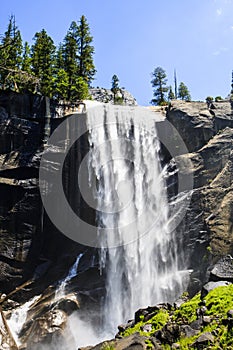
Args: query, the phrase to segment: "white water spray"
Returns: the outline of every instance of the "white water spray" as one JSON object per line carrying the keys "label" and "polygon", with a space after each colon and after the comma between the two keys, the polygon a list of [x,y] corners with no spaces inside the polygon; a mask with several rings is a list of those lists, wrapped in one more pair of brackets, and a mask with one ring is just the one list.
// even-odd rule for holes
{"label": "white water spray", "polygon": [[27,314],[30,308],[40,297],[41,296],[35,296],[27,302],[15,309],[13,311],[10,318],[7,322],[8,326],[17,345],[18,346],[22,345],[21,344],[19,337],[21,329],[23,328],[23,326],[27,319]]}

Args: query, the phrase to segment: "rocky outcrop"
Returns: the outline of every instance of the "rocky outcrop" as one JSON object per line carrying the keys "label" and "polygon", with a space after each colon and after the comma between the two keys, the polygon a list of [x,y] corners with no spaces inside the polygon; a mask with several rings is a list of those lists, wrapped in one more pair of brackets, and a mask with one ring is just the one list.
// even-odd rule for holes
{"label": "rocky outcrop", "polygon": [[198,150],[206,144],[218,131],[227,128],[225,127],[233,128],[233,107],[231,101],[220,102],[216,102],[209,105],[203,102],[195,102],[174,101],[168,106],[167,118],[177,129],[185,143],[190,153]]}
{"label": "rocky outcrop", "polygon": [[[98,88],[93,88],[89,89],[89,92],[93,100],[94,100],[105,103],[114,103],[114,94],[110,89]],[[132,106],[136,106],[137,104],[136,99],[126,90],[122,88],[120,88],[115,97],[117,97],[118,101],[120,101],[120,104],[125,105]]]}
{"label": "rocky outcrop", "polygon": [[229,255],[227,255],[220,259],[214,266],[210,273],[210,279],[213,281],[222,281],[222,280],[231,282],[232,284],[233,282],[233,258]]}
{"label": "rocky outcrop", "polygon": [[[183,239],[180,242],[180,251],[184,252],[183,258],[184,266],[189,266],[193,271],[191,278],[191,282],[193,293],[199,290],[204,281],[208,279],[206,272],[210,269],[212,264],[222,256],[233,252],[233,233],[232,229],[233,225],[232,211],[233,195],[232,161],[233,151],[233,128],[231,128],[233,120],[232,106],[230,102],[221,102],[212,104],[208,109],[207,103],[195,102],[187,103],[189,102],[173,101],[169,107],[167,113],[167,119],[174,125],[185,142],[190,153],[184,153],[176,157],[171,161],[170,170],[171,174],[174,174],[174,163],[180,175],[193,177],[193,188],[190,192],[191,200],[185,216],[177,230],[177,235]],[[187,160],[191,161],[191,165],[187,168]],[[177,185],[177,178],[172,183]],[[170,192],[174,195],[175,190]]]}

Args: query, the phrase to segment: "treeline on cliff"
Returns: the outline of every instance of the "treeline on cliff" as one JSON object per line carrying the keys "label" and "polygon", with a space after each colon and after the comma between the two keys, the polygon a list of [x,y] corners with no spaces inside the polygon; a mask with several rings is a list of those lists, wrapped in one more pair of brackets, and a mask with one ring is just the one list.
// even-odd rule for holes
{"label": "treeline on cliff", "polygon": [[24,92],[29,91],[35,93],[40,93],[49,97],[54,98],[71,101],[71,102],[87,98],[88,96],[88,89],[94,77],[96,71],[93,59],[94,52],[93,39],[91,35],[89,25],[85,16],[81,16],[79,23],[72,21],[63,41],[56,47],[53,40],[44,29],[34,34],[33,43],[30,47],[28,42],[23,43],[21,33],[16,24],[15,17],[11,15],[6,32],[0,37],[0,90],[13,90],[17,92]]}

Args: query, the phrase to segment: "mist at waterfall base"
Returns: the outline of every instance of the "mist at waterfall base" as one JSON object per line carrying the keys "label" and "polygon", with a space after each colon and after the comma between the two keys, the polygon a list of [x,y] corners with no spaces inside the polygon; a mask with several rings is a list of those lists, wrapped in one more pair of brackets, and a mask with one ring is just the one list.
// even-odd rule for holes
{"label": "mist at waterfall base", "polygon": [[113,338],[117,332],[117,326],[133,318],[135,311],[140,308],[166,301],[172,302],[181,295],[187,285],[187,274],[179,269],[179,263],[175,231],[169,229],[169,208],[163,170],[160,163],[160,144],[157,136],[155,114],[142,108],[121,107],[102,104],[96,107],[88,109],[87,116],[87,128],[89,132],[89,151],[87,157],[89,184],[93,197],[93,202],[88,204],[96,209],[97,235],[99,250],[100,269],[106,276],[106,294],[99,317],[101,326],[93,325],[92,314],[86,314],[85,319],[80,319],[78,312],[73,313],[69,318],[67,330],[76,345],[69,343],[68,349],[75,349],[82,346],[93,345],[101,341]]}

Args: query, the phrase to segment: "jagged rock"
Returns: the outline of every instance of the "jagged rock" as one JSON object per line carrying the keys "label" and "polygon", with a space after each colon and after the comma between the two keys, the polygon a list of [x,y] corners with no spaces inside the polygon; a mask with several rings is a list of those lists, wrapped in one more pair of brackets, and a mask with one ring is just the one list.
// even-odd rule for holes
{"label": "jagged rock", "polygon": [[228,281],[232,283],[233,281],[233,258],[229,255],[226,256],[219,260],[211,271],[210,275],[210,279],[213,281],[224,281],[222,280]]}
{"label": "jagged rock", "polygon": [[190,323],[190,327],[195,330],[199,331],[201,328],[203,324],[202,325],[202,320],[203,319],[199,318],[198,319]]}
{"label": "jagged rock", "polygon": [[42,316],[38,318],[34,321],[32,326],[26,337],[23,342],[27,344],[27,349],[35,350],[40,349],[43,345],[47,345],[58,342],[58,343],[62,344],[62,343],[66,344],[67,340],[65,337],[66,336],[65,329],[67,322],[67,317],[65,313],[60,310],[52,310],[54,311],[49,311]]}
{"label": "jagged rock", "polygon": [[206,333],[201,334],[197,339],[192,345],[192,346],[197,348],[198,349],[206,349],[206,345],[207,346],[214,343],[214,336],[209,332],[204,332]]}
{"label": "jagged rock", "polygon": [[182,101],[172,101],[169,107],[167,115],[168,120],[175,126],[185,143],[190,153],[191,152],[196,151],[206,144],[212,137],[215,133],[214,128],[213,118],[207,107],[207,104],[200,102],[194,102],[190,103]]}
{"label": "jagged rock", "polygon": [[183,333],[185,337],[190,337],[194,336],[199,333],[199,331],[195,329],[188,325],[182,325],[180,328],[182,335]]}
{"label": "jagged rock", "polygon": [[[216,256],[224,254],[232,253],[232,235],[233,219],[231,214],[233,197],[233,183],[232,179],[233,161],[232,143],[233,135],[233,129],[227,128],[212,138],[206,145],[196,152],[182,155],[174,159],[178,170],[181,176],[190,175],[194,177],[194,190],[190,194],[191,199],[189,206],[185,205],[188,196],[183,198],[185,216],[177,231],[177,237],[183,236],[182,243],[178,249],[183,252],[186,257],[190,256],[190,263],[189,268],[193,270],[189,292],[193,295],[200,289],[202,284],[207,281],[206,271],[210,263],[211,255]],[[192,167],[187,168],[187,159],[192,160]],[[171,168],[171,175],[175,170]],[[176,182],[173,183],[178,186]]]}
{"label": "jagged rock", "polygon": [[163,343],[163,342],[171,345],[176,341],[180,334],[180,328],[178,324],[171,323],[167,323],[161,330],[155,333],[156,334],[156,338]]}
{"label": "jagged rock", "polygon": [[[109,89],[99,88],[92,88],[88,90],[92,98],[93,99],[100,102],[107,103],[114,103],[114,96],[113,92]],[[122,99],[122,104],[125,105],[132,106],[136,106],[137,104],[136,100],[129,92],[124,89],[121,88],[118,92],[118,93],[117,97],[121,99]]]}
{"label": "jagged rock", "polygon": [[202,299],[205,298],[206,295],[211,291],[216,288],[220,286],[225,286],[230,284],[230,282],[224,281],[219,281],[217,282],[209,282],[202,287],[201,293],[201,297]]}
{"label": "jagged rock", "polygon": [[54,309],[62,310],[63,311],[68,315],[79,309],[80,306],[78,302],[77,297],[75,294],[69,294],[67,295],[66,295],[60,299],[58,300],[60,301],[55,302]]}

